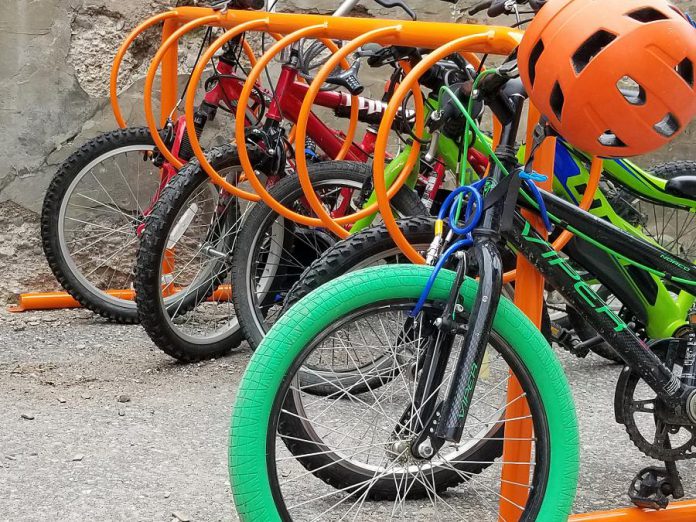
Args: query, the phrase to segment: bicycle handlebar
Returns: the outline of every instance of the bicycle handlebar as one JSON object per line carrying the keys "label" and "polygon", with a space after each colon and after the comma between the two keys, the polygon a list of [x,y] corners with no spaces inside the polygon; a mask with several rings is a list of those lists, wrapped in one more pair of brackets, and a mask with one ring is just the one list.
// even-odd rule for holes
{"label": "bicycle handlebar", "polygon": [[[547,0],[485,0],[469,9],[468,14],[472,16],[488,8],[487,15],[492,18],[508,13],[512,13],[515,4],[522,5],[527,4],[531,7],[533,11],[538,12],[545,4]],[[442,0],[446,2],[451,0]]]}

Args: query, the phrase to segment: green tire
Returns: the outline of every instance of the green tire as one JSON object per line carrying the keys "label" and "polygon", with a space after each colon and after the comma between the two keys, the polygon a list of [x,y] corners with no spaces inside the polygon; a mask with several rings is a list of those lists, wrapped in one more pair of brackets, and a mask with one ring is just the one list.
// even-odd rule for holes
{"label": "green tire", "polygon": [[[370,268],[345,275],[317,289],[296,303],[273,327],[255,352],[241,381],[232,417],[229,442],[229,462],[230,482],[237,511],[241,521],[280,521],[269,479],[266,447],[269,439],[270,417],[277,392],[294,361],[308,344],[328,326],[356,309],[383,300],[418,298],[433,268],[413,265],[390,265]],[[538,513],[531,520],[550,522],[567,520],[576,492],[579,463],[579,434],[574,404],[568,383],[559,362],[544,337],[528,318],[506,298],[502,298],[492,328],[509,344],[526,367],[537,388],[547,418],[550,453],[549,475],[543,500]],[[430,300],[445,300],[454,281],[454,273],[442,270],[430,292]],[[469,278],[461,288],[464,307],[470,310],[476,295],[477,284]]]}

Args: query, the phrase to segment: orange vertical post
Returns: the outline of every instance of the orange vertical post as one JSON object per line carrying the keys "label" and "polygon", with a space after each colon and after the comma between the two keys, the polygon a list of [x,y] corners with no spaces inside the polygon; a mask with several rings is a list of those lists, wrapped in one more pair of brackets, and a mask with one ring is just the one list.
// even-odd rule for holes
{"label": "orange vertical post", "polygon": [[[175,108],[177,102],[178,86],[178,40],[175,44],[171,45],[164,55],[161,63],[160,98],[160,126],[164,127],[169,116]],[[171,274],[174,270],[175,258],[173,250],[166,248],[164,259],[162,265],[162,274]],[[161,39],[162,43],[166,42],[171,35],[177,30],[180,24],[173,20],[164,20]],[[165,288],[165,294],[171,293],[171,288]],[[165,172],[161,171],[159,175],[163,176]]]}
{"label": "orange vertical post", "polygon": [[[529,491],[526,486],[529,482],[531,466],[519,463],[529,462],[531,457],[533,428],[527,401],[517,399],[523,392],[518,380],[511,374],[508,384],[506,419],[516,419],[507,421],[505,427],[505,438],[503,452],[503,465],[501,475],[501,498],[499,504],[500,519],[507,521],[518,521],[522,513],[516,505],[525,506]],[[541,274],[520,254],[517,261],[514,302],[539,328],[542,320],[544,280]],[[550,188],[552,181],[556,139],[546,139],[536,153],[534,163],[535,170],[548,176],[544,188]],[[527,158],[531,151],[533,140],[532,134],[540,114],[530,106],[527,133]],[[543,224],[539,218],[528,212],[524,212],[525,217],[540,232],[544,231]]]}
{"label": "orange vertical post", "polygon": [[[161,80],[160,84],[161,90],[161,111],[160,124],[164,126],[170,113],[174,110],[177,102],[178,82],[178,43],[171,46],[163,58],[161,68]],[[174,20],[169,19],[164,22],[162,30],[162,41],[163,43],[175,32],[180,24]]]}

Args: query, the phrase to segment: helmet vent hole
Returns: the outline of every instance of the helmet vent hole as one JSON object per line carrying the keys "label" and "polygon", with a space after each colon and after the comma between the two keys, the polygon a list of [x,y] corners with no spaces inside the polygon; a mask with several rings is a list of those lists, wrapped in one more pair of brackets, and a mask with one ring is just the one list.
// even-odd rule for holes
{"label": "helmet vent hole", "polygon": [[680,127],[679,123],[674,115],[669,112],[661,121],[654,125],[654,128],[658,133],[667,138],[671,138],[678,131]]}
{"label": "helmet vent hole", "polygon": [[690,87],[694,87],[694,69],[692,61],[687,57],[681,62],[677,65],[676,70],[679,75],[685,80]]}
{"label": "helmet vent hole", "polygon": [[651,7],[645,7],[632,12],[628,14],[629,17],[639,22],[644,23],[648,23],[668,19],[668,16],[664,14],[656,9]]}
{"label": "helmet vent hole", "polygon": [[532,50],[529,61],[529,73],[531,85],[533,86],[535,81],[536,73],[536,69],[537,63],[542,54],[544,50],[544,45],[542,40],[539,40]]}
{"label": "helmet vent hole", "polygon": [[576,74],[580,74],[590,62],[593,59],[607,46],[616,39],[616,35],[604,30],[600,30],[595,33],[582,44],[575,53],[572,58]]}
{"label": "helmet vent hole", "polygon": [[646,102],[646,94],[644,89],[634,80],[629,76],[623,76],[617,83],[617,87],[622,95],[626,100],[626,101],[632,105],[644,105]]}
{"label": "helmet vent hole", "polygon": [[550,99],[550,104],[553,111],[557,118],[561,120],[562,113],[564,102],[564,95],[560,85],[558,82],[556,82],[552,91]]}
{"label": "helmet vent hole", "polygon": [[607,129],[598,139],[599,143],[603,146],[608,147],[613,147],[618,148],[627,146],[615,135],[613,131]]}

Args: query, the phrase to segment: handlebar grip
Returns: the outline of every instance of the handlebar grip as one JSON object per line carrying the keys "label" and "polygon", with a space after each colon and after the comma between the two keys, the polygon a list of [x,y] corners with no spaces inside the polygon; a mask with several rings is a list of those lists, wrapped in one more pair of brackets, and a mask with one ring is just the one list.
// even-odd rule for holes
{"label": "handlebar grip", "polygon": [[266,3],[265,0],[234,0],[234,6],[243,9],[260,10],[265,8]]}
{"label": "handlebar grip", "polygon": [[536,12],[538,12],[547,2],[547,0],[529,0],[529,4],[532,9]]}
{"label": "handlebar grip", "polygon": [[364,86],[360,82],[357,76],[351,74],[345,78],[345,87],[347,88],[351,95],[357,95],[361,94],[364,90]]}
{"label": "handlebar grip", "polygon": [[478,90],[487,95],[495,93],[498,90],[508,81],[507,77],[497,74],[490,74],[482,79],[479,85]]}
{"label": "handlebar grip", "polygon": [[505,14],[507,12],[506,7],[506,0],[493,0],[489,8],[487,13],[489,17],[494,18],[501,15]]}
{"label": "handlebar grip", "polygon": [[326,78],[326,83],[343,87],[347,89],[350,94],[356,96],[360,94],[364,91],[364,86],[360,82],[358,78],[355,74],[344,74],[344,75]]}
{"label": "handlebar grip", "polygon": [[486,9],[490,7],[492,2],[490,1],[492,0],[486,0],[469,9],[468,13],[471,17]]}

